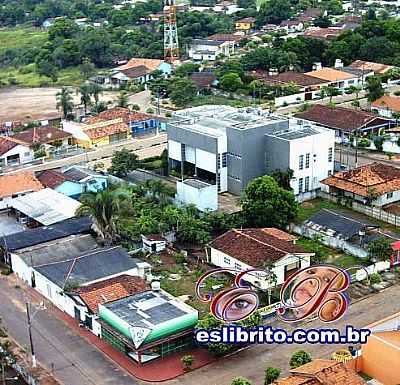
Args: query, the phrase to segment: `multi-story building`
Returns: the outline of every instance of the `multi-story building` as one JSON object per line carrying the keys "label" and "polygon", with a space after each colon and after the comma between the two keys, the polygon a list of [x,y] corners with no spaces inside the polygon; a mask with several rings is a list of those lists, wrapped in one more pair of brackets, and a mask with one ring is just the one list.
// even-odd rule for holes
{"label": "multi-story building", "polygon": [[[175,120],[167,125],[169,161],[170,169],[182,178],[177,187],[177,199],[187,203],[195,204],[199,209],[217,209],[217,193],[228,192],[239,195],[252,179],[277,170],[286,171],[290,168],[294,173],[291,184],[295,193],[302,200],[319,188],[319,181],[333,172],[334,136],[329,130],[296,120],[290,121],[286,118],[272,115],[253,108],[241,109],[225,106],[201,106],[180,111],[174,115]],[[301,169],[299,158],[302,154],[303,164]],[[303,185],[299,186],[301,178]]]}

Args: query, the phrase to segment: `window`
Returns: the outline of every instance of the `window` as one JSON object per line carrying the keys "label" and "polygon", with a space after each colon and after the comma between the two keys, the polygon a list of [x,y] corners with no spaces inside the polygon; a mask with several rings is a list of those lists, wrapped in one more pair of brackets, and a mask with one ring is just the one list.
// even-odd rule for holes
{"label": "window", "polygon": [[304,155],[300,155],[299,158],[299,170],[303,170],[304,166]]}
{"label": "window", "polygon": [[219,153],[216,158],[217,158],[217,169],[220,169],[221,164],[220,159]]}
{"label": "window", "polygon": [[308,175],[306,178],[305,176],[305,192],[308,192],[309,190],[309,179],[310,179]]}
{"label": "window", "polygon": [[25,152],[24,155],[24,157],[29,157],[30,156],[30,152]]}
{"label": "window", "polygon": [[224,256],[224,263],[228,265],[230,265],[230,261],[229,257]]}
{"label": "window", "polygon": [[391,199],[393,196],[393,192],[388,192],[390,193],[387,193],[386,197],[387,199]]}
{"label": "window", "polygon": [[331,176],[332,174],[332,170],[328,170],[328,176]]}
{"label": "window", "polygon": [[310,153],[307,153],[306,156],[305,164],[305,168],[309,168],[310,164]]}
{"label": "window", "polygon": [[298,191],[299,193],[303,192],[303,178],[299,178],[298,187]]}
{"label": "window", "polygon": [[223,153],[222,154],[222,165],[223,169],[225,167],[227,167],[227,153],[225,152]]}
{"label": "window", "polygon": [[242,269],[240,264],[239,263],[235,263],[234,267],[236,271],[237,270],[241,271]]}
{"label": "window", "polygon": [[328,150],[328,162],[332,162],[333,158],[333,149],[331,146]]}

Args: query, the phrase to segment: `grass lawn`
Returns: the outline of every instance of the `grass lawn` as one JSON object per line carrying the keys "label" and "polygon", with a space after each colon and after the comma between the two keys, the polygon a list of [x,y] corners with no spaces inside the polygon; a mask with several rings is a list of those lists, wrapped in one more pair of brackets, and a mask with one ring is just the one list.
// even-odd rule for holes
{"label": "grass lawn", "polygon": [[296,219],[296,222],[300,223],[304,221],[322,209],[343,209],[344,207],[337,204],[333,202],[319,198],[302,203],[300,207],[298,215]]}
{"label": "grass lawn", "polygon": [[8,28],[0,29],[0,52],[9,49],[13,48],[34,47],[40,47],[44,44],[47,39],[47,32],[37,28],[29,27],[19,27],[17,28]]}
{"label": "grass lawn", "polygon": [[13,67],[0,68],[0,85],[17,85],[31,88],[49,86],[61,86],[65,85],[74,86],[79,86],[84,80],[78,68],[79,67],[72,67],[60,70],[58,74],[58,79],[56,83],[53,83],[50,78],[40,76],[36,73],[34,64],[31,64],[17,69]]}

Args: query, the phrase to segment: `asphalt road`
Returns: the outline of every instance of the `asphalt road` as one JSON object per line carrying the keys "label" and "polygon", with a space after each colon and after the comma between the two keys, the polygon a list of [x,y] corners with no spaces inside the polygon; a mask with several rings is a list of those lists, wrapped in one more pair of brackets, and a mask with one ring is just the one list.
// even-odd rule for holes
{"label": "asphalt road", "polygon": [[[74,332],[47,310],[43,310],[36,313],[32,323],[33,327],[32,335],[38,361],[49,370],[54,366],[55,377],[65,385],[136,385],[140,383],[127,374],[93,346]],[[29,351],[29,347],[26,318],[24,290],[15,288],[9,277],[0,276],[0,291],[1,295],[0,308],[0,316],[10,335]]]}

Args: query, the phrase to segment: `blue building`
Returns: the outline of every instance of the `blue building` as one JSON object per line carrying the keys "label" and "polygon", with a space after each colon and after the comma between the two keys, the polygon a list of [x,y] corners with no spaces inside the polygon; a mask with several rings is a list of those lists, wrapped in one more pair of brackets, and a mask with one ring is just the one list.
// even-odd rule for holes
{"label": "blue building", "polygon": [[96,192],[104,190],[108,187],[108,177],[106,176],[83,167],[73,166],[64,170],[56,169],[46,170],[39,173],[37,177],[43,185],[72,198],[78,199],[83,192]]}

